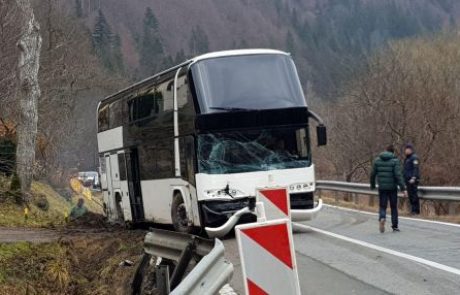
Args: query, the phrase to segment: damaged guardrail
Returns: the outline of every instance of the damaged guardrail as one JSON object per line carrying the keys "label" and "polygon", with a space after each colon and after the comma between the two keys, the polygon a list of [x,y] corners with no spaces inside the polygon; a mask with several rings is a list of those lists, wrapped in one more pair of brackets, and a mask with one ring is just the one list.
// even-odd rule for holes
{"label": "damaged guardrail", "polygon": [[[225,285],[230,282],[233,272],[233,265],[225,260],[224,255],[224,247],[221,241],[217,239],[211,240],[188,234],[156,229],[146,234],[144,241],[145,256],[140,264],[135,276],[132,284],[133,294],[141,294],[143,290],[142,285],[145,280],[146,269],[153,264],[152,257],[157,258],[154,266],[155,276],[155,282],[154,287],[159,294],[215,294]],[[187,271],[190,271],[186,277]]]}
{"label": "damaged guardrail", "polygon": [[[369,184],[361,183],[355,183],[338,181],[334,181],[318,180],[316,183],[316,190],[323,190],[343,192],[353,193],[367,195],[378,195],[378,190],[371,190]],[[460,187],[441,187],[421,186],[418,188],[419,192],[419,198],[427,200],[452,201],[460,201]],[[400,193],[400,198],[402,195]]]}
{"label": "damaged guardrail", "polygon": [[224,248],[223,244],[220,240],[216,239],[214,248],[209,254],[205,256],[177,287],[170,293],[173,295],[177,295],[188,294],[192,295],[209,294],[217,294],[221,288],[229,282],[233,274],[233,265],[224,259]]}

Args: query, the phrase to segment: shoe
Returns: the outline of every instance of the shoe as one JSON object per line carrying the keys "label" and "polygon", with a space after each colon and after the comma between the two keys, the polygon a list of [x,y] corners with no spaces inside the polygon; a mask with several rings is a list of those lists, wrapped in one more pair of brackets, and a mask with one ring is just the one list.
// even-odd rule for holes
{"label": "shoe", "polygon": [[379,223],[379,227],[380,233],[384,233],[385,231],[385,219],[380,219]]}
{"label": "shoe", "polygon": [[393,228],[393,232],[400,232],[400,229],[397,227],[393,227],[392,230]]}

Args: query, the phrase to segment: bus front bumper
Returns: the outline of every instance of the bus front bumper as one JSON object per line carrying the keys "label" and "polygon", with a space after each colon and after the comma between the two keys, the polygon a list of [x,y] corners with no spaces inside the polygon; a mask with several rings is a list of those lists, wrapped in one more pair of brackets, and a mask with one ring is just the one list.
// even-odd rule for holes
{"label": "bus front bumper", "polygon": [[221,237],[227,235],[235,226],[243,215],[253,213],[253,211],[248,207],[244,207],[236,212],[222,225],[218,227],[213,228],[211,227],[205,227],[206,232],[207,234],[210,238]]}
{"label": "bus front bumper", "polygon": [[319,199],[315,207],[311,209],[291,209],[291,219],[293,222],[308,221],[314,219],[319,212],[322,208],[323,207],[323,203],[322,199]]}
{"label": "bus front bumper", "polygon": [[[205,227],[205,231],[210,238],[221,237],[227,235],[239,222],[242,216],[250,214],[255,215],[256,213],[248,206],[237,211],[223,224],[217,227]],[[323,204],[323,200],[319,199],[316,205],[311,209],[291,209],[291,219],[293,222],[308,221],[314,219],[318,213],[322,210]]]}

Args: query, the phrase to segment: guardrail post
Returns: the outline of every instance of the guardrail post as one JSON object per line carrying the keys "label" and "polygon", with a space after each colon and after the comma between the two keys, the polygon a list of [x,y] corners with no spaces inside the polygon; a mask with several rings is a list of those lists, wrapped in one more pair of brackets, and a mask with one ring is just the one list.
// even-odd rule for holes
{"label": "guardrail post", "polygon": [[173,289],[180,283],[191,260],[194,246],[193,243],[189,243],[185,249],[183,251],[171,277],[170,287]]}
{"label": "guardrail post", "polygon": [[370,194],[368,201],[368,206],[370,207],[374,207],[375,203],[375,196],[371,195]]}
{"label": "guardrail post", "polygon": [[451,215],[456,215],[458,206],[458,203],[454,201],[450,202],[449,201],[449,205],[448,214]]}
{"label": "guardrail post", "polygon": [[156,287],[160,295],[168,295],[170,292],[169,268],[169,266],[167,265],[158,265],[155,269]]}

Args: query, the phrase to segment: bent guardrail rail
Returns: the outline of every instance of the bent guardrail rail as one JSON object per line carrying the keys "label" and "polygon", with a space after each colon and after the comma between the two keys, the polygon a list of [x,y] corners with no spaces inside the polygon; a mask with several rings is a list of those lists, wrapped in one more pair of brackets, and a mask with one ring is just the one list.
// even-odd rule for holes
{"label": "bent guardrail rail", "polygon": [[[142,290],[142,284],[144,280],[144,273],[152,256],[156,258],[155,272],[157,292],[161,294],[216,294],[224,285],[228,284],[233,274],[233,265],[225,260],[224,255],[224,246],[221,241],[217,239],[211,240],[189,234],[175,232],[157,229],[153,229],[146,234],[144,241],[145,256],[140,264],[132,283],[133,294],[140,294]],[[192,267],[188,275],[185,273]]]}
{"label": "bent guardrail rail", "polygon": [[192,295],[209,294],[217,294],[221,288],[229,282],[233,274],[233,265],[224,259],[224,245],[220,240],[216,239],[214,248],[209,254],[203,257],[203,258],[178,286],[171,292],[171,295],[177,295],[188,294]]}
{"label": "bent guardrail rail", "polygon": [[151,229],[151,231],[147,233],[144,239],[144,248],[145,252],[153,256],[178,261],[188,245],[192,243],[194,246],[196,254],[202,257],[210,253],[214,246],[214,241],[193,235],[182,233],[158,229]]}
{"label": "bent guardrail rail", "polygon": [[[355,183],[339,181],[319,180],[316,183],[316,190],[323,190],[343,192],[360,194],[367,195],[378,195],[378,190],[371,190],[369,184],[361,183]],[[419,198],[427,200],[452,201],[460,201],[460,187],[445,187],[423,186],[419,186]],[[402,193],[398,195],[402,198]]]}

